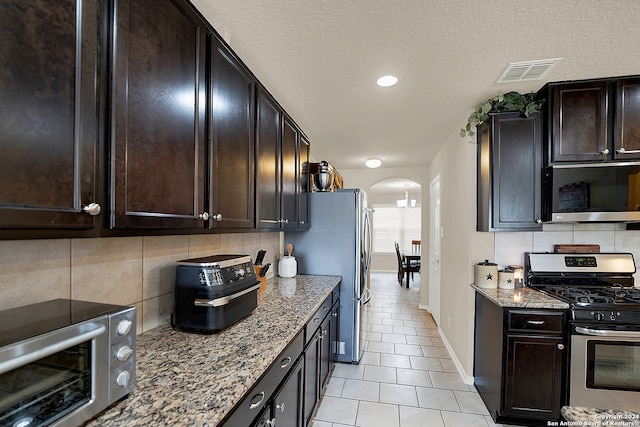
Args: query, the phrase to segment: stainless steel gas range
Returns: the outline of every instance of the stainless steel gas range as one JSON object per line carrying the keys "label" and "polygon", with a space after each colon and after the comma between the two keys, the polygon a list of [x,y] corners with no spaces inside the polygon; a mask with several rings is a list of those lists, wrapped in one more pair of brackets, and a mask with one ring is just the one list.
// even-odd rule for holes
{"label": "stainless steel gas range", "polygon": [[633,255],[629,253],[600,253],[578,254],[554,253],[525,253],[525,273],[528,286],[569,303],[570,319],[568,332],[570,339],[568,376],[569,392],[569,405],[598,408],[637,411],[640,400],[640,288],[635,288],[633,275],[636,270]]}

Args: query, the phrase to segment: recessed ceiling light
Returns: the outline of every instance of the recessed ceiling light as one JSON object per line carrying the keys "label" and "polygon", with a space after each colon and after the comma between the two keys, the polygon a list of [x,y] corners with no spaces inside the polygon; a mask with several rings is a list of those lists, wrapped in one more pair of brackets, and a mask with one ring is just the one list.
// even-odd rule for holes
{"label": "recessed ceiling light", "polygon": [[390,75],[380,77],[377,81],[377,84],[382,87],[389,87],[394,85],[398,82],[398,78],[396,76]]}
{"label": "recessed ceiling light", "polygon": [[371,159],[366,160],[365,165],[369,168],[376,168],[380,167],[382,163],[380,159],[375,158],[371,158]]}

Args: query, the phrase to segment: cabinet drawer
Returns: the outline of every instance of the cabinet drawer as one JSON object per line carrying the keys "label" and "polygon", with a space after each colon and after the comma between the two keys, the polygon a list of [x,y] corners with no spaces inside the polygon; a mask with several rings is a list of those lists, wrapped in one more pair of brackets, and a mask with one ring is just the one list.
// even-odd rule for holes
{"label": "cabinet drawer", "polygon": [[263,376],[258,382],[245,396],[235,408],[228,418],[223,423],[223,427],[244,427],[249,425],[261,412],[263,407],[271,398],[273,394],[281,382],[294,365],[303,349],[303,330],[294,339],[267,370]]}
{"label": "cabinet drawer", "polygon": [[524,332],[551,333],[561,334],[563,332],[564,318],[564,312],[560,311],[538,311],[516,310],[509,310],[507,314],[507,329],[510,333],[515,331]]}
{"label": "cabinet drawer", "polygon": [[323,318],[329,313],[332,303],[332,297],[330,294],[324,301],[321,306],[314,314],[305,326],[305,330],[306,336],[305,344],[309,342],[317,328],[321,325]]}
{"label": "cabinet drawer", "polygon": [[340,285],[337,285],[332,292],[332,302],[334,303],[339,300],[340,294]]}

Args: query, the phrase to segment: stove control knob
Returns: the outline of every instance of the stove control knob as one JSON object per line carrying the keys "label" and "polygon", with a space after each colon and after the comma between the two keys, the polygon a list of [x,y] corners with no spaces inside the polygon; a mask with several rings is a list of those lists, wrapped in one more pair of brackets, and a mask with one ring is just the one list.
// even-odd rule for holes
{"label": "stove control knob", "polygon": [[616,319],[615,313],[613,312],[611,312],[609,318],[611,321],[615,321]]}
{"label": "stove control knob", "polygon": [[603,321],[604,319],[604,313],[600,312],[595,312],[594,315],[594,319],[598,321]]}

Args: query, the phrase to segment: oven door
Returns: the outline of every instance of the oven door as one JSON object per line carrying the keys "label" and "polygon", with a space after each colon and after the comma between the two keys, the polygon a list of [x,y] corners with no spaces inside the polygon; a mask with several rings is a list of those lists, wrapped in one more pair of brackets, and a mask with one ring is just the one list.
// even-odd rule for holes
{"label": "oven door", "polygon": [[638,402],[640,398],[640,330],[620,330],[606,329],[599,326],[577,326],[573,327],[571,340],[570,379],[569,400],[571,406],[576,406],[634,411],[638,409]]}
{"label": "oven door", "polygon": [[0,348],[0,425],[20,427],[36,426],[79,425],[107,407],[108,395],[108,323],[106,316],[97,319],[73,325],[14,344]]}

